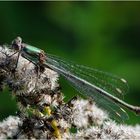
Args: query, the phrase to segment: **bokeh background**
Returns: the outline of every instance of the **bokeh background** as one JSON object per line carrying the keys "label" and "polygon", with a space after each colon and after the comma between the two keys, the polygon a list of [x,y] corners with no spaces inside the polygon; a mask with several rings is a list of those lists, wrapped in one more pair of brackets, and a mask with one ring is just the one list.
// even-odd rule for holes
{"label": "bokeh background", "polygon": [[[139,105],[140,107],[140,2],[0,2],[0,44],[9,43],[17,36],[21,36],[26,43],[30,44],[43,49],[47,52],[54,54],[75,62],[81,64],[92,67],[118,75],[125,78],[129,84],[129,93],[126,95],[124,100],[132,104]],[[17,109],[15,100],[11,98],[10,92],[6,88],[0,95],[0,121],[10,115],[14,115]],[[65,95],[67,100],[72,97],[76,94],[79,94],[62,78],[60,78],[60,82],[62,87],[62,90]],[[133,124],[140,123],[140,116],[137,116],[132,113],[128,111],[130,119],[124,123]]]}

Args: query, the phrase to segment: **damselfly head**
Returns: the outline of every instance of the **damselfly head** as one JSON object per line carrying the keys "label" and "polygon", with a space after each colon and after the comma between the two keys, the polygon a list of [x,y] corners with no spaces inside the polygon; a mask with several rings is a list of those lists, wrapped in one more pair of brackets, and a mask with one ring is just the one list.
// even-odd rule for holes
{"label": "damselfly head", "polygon": [[18,37],[13,40],[11,45],[13,49],[18,50],[22,49],[21,48],[22,42],[22,38],[20,37]]}

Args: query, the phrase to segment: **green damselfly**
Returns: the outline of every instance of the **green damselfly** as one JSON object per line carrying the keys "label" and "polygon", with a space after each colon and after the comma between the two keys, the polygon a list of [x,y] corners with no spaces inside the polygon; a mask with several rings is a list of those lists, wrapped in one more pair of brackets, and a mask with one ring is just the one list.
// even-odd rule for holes
{"label": "green damselfly", "polygon": [[107,111],[111,117],[117,119],[118,121],[128,119],[128,115],[122,107],[129,109],[137,114],[140,114],[140,107],[131,105],[123,101],[122,99],[124,95],[127,91],[128,89],[128,85],[126,81],[122,78],[113,75],[109,73],[104,72],[91,68],[76,64],[72,62],[68,61],[65,60],[57,56],[49,54],[47,54],[42,50],[40,49],[27,44],[23,43],[20,37],[18,37],[13,41],[12,46],[14,49],[18,50],[19,54],[18,56],[20,55],[25,58],[32,62],[36,65],[41,65],[41,66],[49,68],[55,71],[59,74],[66,78],[80,93],[86,96],[90,97],[96,102],[99,107]]}

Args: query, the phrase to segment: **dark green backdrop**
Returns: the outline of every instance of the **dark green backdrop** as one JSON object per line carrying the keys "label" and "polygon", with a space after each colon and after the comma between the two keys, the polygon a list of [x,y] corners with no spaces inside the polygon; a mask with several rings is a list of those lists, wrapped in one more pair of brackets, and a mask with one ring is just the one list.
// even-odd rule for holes
{"label": "dark green backdrop", "polygon": [[[125,98],[125,101],[136,105],[140,105],[140,35],[140,2],[0,2],[0,44],[6,43],[10,43],[16,36],[21,36],[26,43],[30,44],[43,49],[47,52],[58,55],[72,61],[89,66],[113,73],[123,77],[128,81],[130,89],[128,93]],[[15,101],[11,99],[11,96],[9,92],[4,91],[4,92],[0,94],[0,120],[6,117],[10,114],[15,114],[16,106]],[[75,94],[77,94],[77,92],[67,84],[67,82],[62,79],[60,81],[65,95],[68,100],[71,97]],[[140,117],[136,117],[134,114],[129,112],[130,118],[126,123],[133,124],[140,123]]]}

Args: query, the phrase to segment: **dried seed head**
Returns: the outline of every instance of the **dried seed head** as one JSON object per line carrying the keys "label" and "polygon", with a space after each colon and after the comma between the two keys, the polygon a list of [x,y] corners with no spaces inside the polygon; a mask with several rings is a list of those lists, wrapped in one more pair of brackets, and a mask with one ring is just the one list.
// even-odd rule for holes
{"label": "dried seed head", "polygon": [[[136,139],[140,138],[139,133],[135,133],[140,131],[140,127],[131,127],[119,125],[108,119],[108,117],[107,113],[97,108],[94,102],[86,100],[82,100],[76,97],[72,98],[71,100],[66,103],[63,99],[64,99],[63,95],[60,90],[60,87],[57,81],[58,79],[58,74],[52,70],[38,66],[37,67],[32,63],[27,60],[20,55],[17,62],[18,54],[18,47],[21,46],[22,41],[19,37],[13,41],[11,49],[5,46],[0,48],[0,89],[3,89],[3,85],[8,85],[10,89],[15,97],[20,111],[19,118],[12,117],[0,124],[0,138],[6,139],[8,137],[12,138],[25,139],[54,139],[58,138],[67,139],[130,139]],[[72,133],[68,130],[73,126],[77,129],[76,133]],[[106,121],[107,119],[110,121]],[[125,82],[124,80],[121,81]]]}

